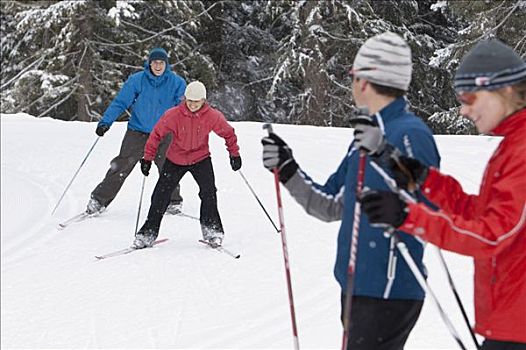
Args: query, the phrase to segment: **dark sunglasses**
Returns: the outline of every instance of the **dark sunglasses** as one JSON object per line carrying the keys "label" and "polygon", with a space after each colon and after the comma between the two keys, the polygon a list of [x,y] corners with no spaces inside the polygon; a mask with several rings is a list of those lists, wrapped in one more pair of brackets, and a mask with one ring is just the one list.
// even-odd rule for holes
{"label": "dark sunglasses", "polygon": [[459,92],[461,93],[457,94],[457,100],[462,104],[467,106],[471,106],[476,100],[477,97],[475,93],[471,92]]}

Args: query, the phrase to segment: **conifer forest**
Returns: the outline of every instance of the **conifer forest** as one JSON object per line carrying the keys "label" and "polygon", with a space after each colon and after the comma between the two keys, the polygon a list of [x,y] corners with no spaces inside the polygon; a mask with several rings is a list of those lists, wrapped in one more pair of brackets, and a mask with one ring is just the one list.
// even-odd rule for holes
{"label": "conifer forest", "polygon": [[452,79],[461,57],[474,43],[483,38],[498,37],[526,59],[526,1],[490,0],[483,1],[389,0],[382,1],[362,0],[136,0],[121,1],[111,0],[39,1],[0,1],[1,69],[1,113],[23,112],[39,117],[50,117],[63,120],[98,121],[129,75],[142,69],[149,52],[153,47],[163,47],[168,51],[171,68],[187,81],[202,80],[209,90],[209,101],[233,121],[254,121],[346,127],[355,110],[348,73],[358,49],[367,38],[387,30],[400,34],[411,46],[414,64],[412,81],[408,96],[412,110],[429,124],[436,134],[469,134],[475,132],[471,124],[458,115],[458,106],[452,86]]}

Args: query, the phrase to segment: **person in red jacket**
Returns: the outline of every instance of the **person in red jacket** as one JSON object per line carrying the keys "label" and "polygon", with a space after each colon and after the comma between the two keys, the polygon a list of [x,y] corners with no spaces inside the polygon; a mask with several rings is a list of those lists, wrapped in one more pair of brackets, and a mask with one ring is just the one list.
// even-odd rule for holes
{"label": "person in red jacket", "polygon": [[170,195],[185,174],[189,171],[199,186],[199,196],[201,200],[200,215],[200,223],[204,240],[214,247],[221,246],[224,235],[224,231],[217,207],[217,200],[214,174],[209,147],[209,135],[212,131],[226,140],[226,149],[230,155],[230,162],[232,169],[236,171],[240,169],[242,164],[234,128],[229,124],[221,112],[209,106],[206,100],[206,89],[203,83],[195,81],[187,85],[185,92],[185,102],[167,110],[155,126],[149,137],[144,150],[144,156],[141,160],[141,171],[147,177],[160,143],[168,133],[173,134],[172,139],[166,154],[166,161],[152,195],[151,204],[146,222],[136,234],[133,246],[138,249],[152,246],[158,235],[163,215],[170,202]]}
{"label": "person in red jacket", "polygon": [[436,212],[419,203],[407,203],[393,192],[370,191],[361,196],[362,207],[372,223],[394,227],[421,238],[447,250],[474,257],[475,269],[475,332],[485,337],[482,350],[526,350],[526,64],[516,52],[497,39],[480,41],[463,59],[455,75],[455,87],[461,107],[460,113],[474,122],[479,132],[504,137],[487,165],[478,195],[471,195],[464,192],[459,182],[431,167],[427,167],[414,159],[401,156],[384,142],[383,135],[374,127],[366,127],[364,132],[358,136],[357,146],[383,161],[401,188],[420,188],[427,198],[440,208]]}

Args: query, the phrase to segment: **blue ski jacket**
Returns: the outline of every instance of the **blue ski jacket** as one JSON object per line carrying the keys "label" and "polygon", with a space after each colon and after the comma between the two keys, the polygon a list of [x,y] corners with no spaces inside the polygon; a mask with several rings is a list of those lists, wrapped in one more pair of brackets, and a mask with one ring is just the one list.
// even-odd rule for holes
{"label": "blue ski jacket", "polygon": [[[315,183],[301,168],[284,184],[291,194],[305,209],[308,213],[324,221],[342,220],[338,237],[337,253],[334,274],[342,289],[342,293],[346,293],[348,268],[350,252],[350,243],[354,218],[359,154],[351,144],[347,153],[335,173],[330,176],[324,185]],[[391,237],[386,237],[382,229],[373,227],[369,224],[367,216],[362,213],[360,217],[358,245],[353,295],[389,299],[401,299],[422,300],[425,295],[407,264],[397,250]],[[430,166],[439,167],[440,157],[432,133],[423,121],[407,110],[407,103],[404,96],[396,99],[375,115],[380,126],[384,131],[387,141],[398,148],[405,154],[413,157]],[[427,276],[422,260],[424,245],[408,234],[399,231],[400,240],[404,241],[421,272]],[[367,158],[364,181],[364,186],[372,189],[389,190],[383,178],[370,164],[371,160]],[[420,198],[426,200],[419,194]]]}
{"label": "blue ski jacket", "polygon": [[160,76],[155,76],[150,70],[147,60],[144,65],[144,70],[131,75],[124,84],[116,97],[108,107],[98,125],[103,125],[110,126],[125,110],[129,109],[131,116],[128,123],[128,129],[145,133],[150,133],[157,122],[166,110],[179,104],[185,91],[186,85],[185,80],[171,70],[170,64],[167,64],[164,73]]}

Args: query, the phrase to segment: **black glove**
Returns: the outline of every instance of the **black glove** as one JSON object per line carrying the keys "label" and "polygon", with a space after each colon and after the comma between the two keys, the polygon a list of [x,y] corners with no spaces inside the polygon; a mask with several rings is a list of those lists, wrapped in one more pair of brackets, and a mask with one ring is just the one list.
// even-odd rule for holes
{"label": "black glove", "polygon": [[141,172],[142,172],[144,176],[148,176],[149,174],[150,168],[151,170],[152,161],[146,160],[143,157],[140,161],[141,168]]}
{"label": "black glove", "polygon": [[270,133],[269,136],[264,137],[261,141],[263,145],[263,165],[272,172],[274,168],[278,168],[279,180],[283,183],[285,183],[294,175],[298,168],[298,164],[294,160],[291,149],[288,146],[280,137],[273,133]]}
{"label": "black glove", "polygon": [[230,156],[230,164],[232,168],[233,171],[236,171],[240,169],[242,165],[242,161],[240,156]]}
{"label": "black glove", "polygon": [[393,176],[399,187],[408,190],[412,192],[419,188],[426,179],[429,172],[429,168],[421,163],[417,160],[403,155],[399,155],[395,157],[390,157],[389,162],[389,166],[393,172]]}
{"label": "black glove", "polygon": [[96,129],[96,134],[101,137],[108,131],[110,127],[107,125],[103,124],[99,124]]}
{"label": "black glove", "polygon": [[371,224],[381,226],[388,226],[396,228],[402,225],[408,214],[407,205],[396,193],[384,191],[378,191],[370,190],[362,193],[360,197],[361,207],[364,212],[368,215]]}

